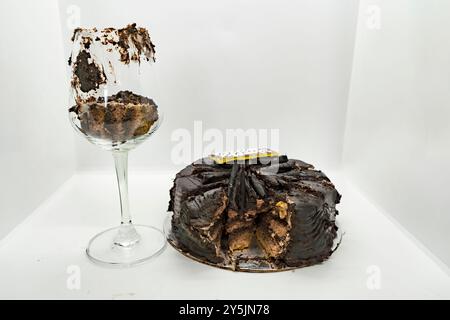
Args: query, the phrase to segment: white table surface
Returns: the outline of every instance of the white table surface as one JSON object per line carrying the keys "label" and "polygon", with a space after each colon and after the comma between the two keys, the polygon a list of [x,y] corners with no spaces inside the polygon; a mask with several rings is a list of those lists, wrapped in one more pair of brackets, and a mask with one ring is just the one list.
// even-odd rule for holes
{"label": "white table surface", "polygon": [[[235,273],[210,267],[193,261],[181,255],[169,246],[162,255],[143,265],[126,269],[116,269],[101,267],[90,262],[85,255],[84,250],[88,239],[96,233],[119,223],[119,208],[115,178],[112,174],[99,172],[82,172],[72,177],[21,224],[0,242],[0,298],[7,299],[172,299],[273,299],[360,298],[379,299],[401,298],[450,299],[450,278],[448,272],[443,269],[394,223],[369,202],[341,173],[329,174],[343,196],[339,209],[338,221],[345,234],[340,247],[328,261],[320,265],[286,272],[265,274]],[[130,187],[131,207],[136,223],[162,226],[166,214],[168,195],[174,172],[152,172],[130,172]],[[80,288],[69,288],[67,284],[73,266],[80,271]],[[379,286],[369,285],[376,275],[379,269]]]}

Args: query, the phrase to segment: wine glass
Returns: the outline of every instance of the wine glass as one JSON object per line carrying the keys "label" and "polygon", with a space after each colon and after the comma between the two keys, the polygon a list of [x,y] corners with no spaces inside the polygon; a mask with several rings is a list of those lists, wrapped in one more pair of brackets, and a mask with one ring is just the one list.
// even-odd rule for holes
{"label": "wine glass", "polygon": [[86,250],[88,257],[97,263],[115,266],[130,266],[146,261],[162,252],[166,245],[165,237],[159,229],[151,226],[133,224],[129,207],[128,190],[128,152],[144,141],[159,128],[163,118],[162,110],[151,97],[154,91],[151,81],[147,81],[147,76],[153,72],[151,66],[155,60],[154,46],[146,29],[131,24],[123,28],[87,29],[75,28],[72,40],[72,50],[69,60],[71,83],[69,118],[74,129],[93,144],[111,152],[114,159],[119,191],[121,214],[121,224],[98,234],[91,239]]}

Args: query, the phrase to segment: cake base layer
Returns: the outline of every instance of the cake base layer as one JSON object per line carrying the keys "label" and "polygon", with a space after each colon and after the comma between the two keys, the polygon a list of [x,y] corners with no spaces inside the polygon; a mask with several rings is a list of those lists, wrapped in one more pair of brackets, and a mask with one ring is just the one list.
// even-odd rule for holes
{"label": "cake base layer", "polygon": [[[260,247],[253,247],[249,250],[247,250],[242,254],[240,258],[235,260],[234,263],[227,263],[223,261],[211,262],[213,261],[198,256],[190,251],[186,250],[186,246],[182,244],[178,241],[176,235],[171,230],[171,223],[172,217],[168,216],[165,225],[165,232],[167,240],[170,246],[186,257],[200,263],[210,266],[231,271],[255,273],[259,273],[280,272],[292,270],[316,264],[322,261],[306,263],[302,265],[292,266],[274,264],[266,259],[257,258],[261,253]],[[332,250],[336,250],[340,242],[342,235],[339,229],[333,245]]]}

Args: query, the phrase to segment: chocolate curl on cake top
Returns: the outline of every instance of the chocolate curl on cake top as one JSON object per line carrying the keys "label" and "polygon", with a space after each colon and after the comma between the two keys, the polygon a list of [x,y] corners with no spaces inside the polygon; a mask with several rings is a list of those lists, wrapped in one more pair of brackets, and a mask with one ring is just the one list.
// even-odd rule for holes
{"label": "chocolate curl on cake top", "polygon": [[322,262],[332,254],[337,231],[335,216],[337,212],[335,205],[340,201],[340,195],[326,176],[311,165],[299,160],[289,159],[285,156],[273,156],[247,160],[218,163],[210,158],[201,159],[188,166],[177,174],[170,195],[169,211],[173,212],[169,242],[181,252],[196,260],[216,266],[236,270],[248,271],[267,270],[274,271],[306,266]]}

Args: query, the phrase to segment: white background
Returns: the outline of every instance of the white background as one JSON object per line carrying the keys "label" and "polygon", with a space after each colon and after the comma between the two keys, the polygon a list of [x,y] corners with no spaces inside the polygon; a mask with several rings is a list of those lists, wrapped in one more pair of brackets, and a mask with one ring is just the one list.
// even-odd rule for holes
{"label": "white background", "polygon": [[[136,7],[117,1],[89,1],[92,5],[87,11],[82,1],[75,1],[81,8],[81,23],[86,26],[107,25],[121,26],[131,21],[149,27],[157,49],[158,103],[165,113],[165,122],[158,133],[130,154],[130,170],[174,170],[169,154],[175,143],[169,139],[176,128],[193,129],[193,120],[202,120],[204,128],[280,128],[280,150],[292,157],[310,162],[326,172],[338,172],[355,186],[381,212],[393,220],[398,229],[418,240],[419,248],[430,252],[445,264],[450,265],[449,235],[450,217],[447,202],[450,155],[450,44],[450,5],[445,0],[359,1],[195,1],[135,1]],[[110,156],[73,133],[67,119],[67,80],[64,67],[68,48],[65,5],[72,2],[46,0],[7,1],[0,2],[2,42],[0,53],[0,88],[3,98],[0,117],[0,131],[3,141],[0,162],[2,168],[0,194],[0,237],[4,236],[73,174],[113,169]],[[373,26],[374,5],[379,8],[378,27]],[[389,231],[382,227],[378,230],[380,238],[388,237]],[[361,215],[366,214],[367,207],[361,204]],[[345,201],[359,204],[356,197]],[[55,210],[64,210],[64,205],[58,205]],[[89,202],[89,196],[84,195],[83,201]]]}
{"label": "white background", "polygon": [[345,141],[344,163],[347,175],[377,204],[396,219],[446,263],[450,266],[450,210],[448,202],[450,187],[450,59],[450,3],[446,1],[419,1],[400,0],[396,1],[360,1],[360,17],[365,17],[369,4],[378,3],[381,10],[381,29],[375,30],[366,28],[366,19],[359,20],[354,59]]}
{"label": "white background", "polygon": [[2,40],[0,54],[0,89],[2,100],[0,108],[0,134],[2,141],[0,164],[1,168],[0,207],[0,237],[6,234],[47,197],[63,182],[73,174],[76,164],[73,132],[68,123],[66,110],[68,90],[65,85],[64,63],[62,53],[61,30],[59,26],[57,1],[0,1],[0,27]]}
{"label": "white background", "polygon": [[[334,168],[339,165],[342,151],[342,140],[352,60],[358,1],[352,0],[343,5],[334,0],[308,1],[237,0],[223,1],[194,0],[190,1],[128,1],[126,6],[120,1],[109,1],[106,7],[102,1],[75,1],[80,10],[80,23],[84,26],[123,26],[133,21],[148,28],[156,47],[156,70],[159,83],[154,98],[165,113],[166,119],[156,138],[134,151],[131,157],[131,166],[171,166],[170,150],[174,144],[169,140],[174,129],[185,128],[193,132],[193,121],[202,120],[204,130],[211,128],[225,129],[243,128],[268,129],[275,128],[280,130],[280,149],[288,154],[295,155],[324,166]],[[81,169],[103,168],[111,162],[109,156],[78,138],[77,145],[78,164]],[[60,1],[65,46],[70,46],[71,30],[64,28],[73,21],[70,6],[74,1]]]}

